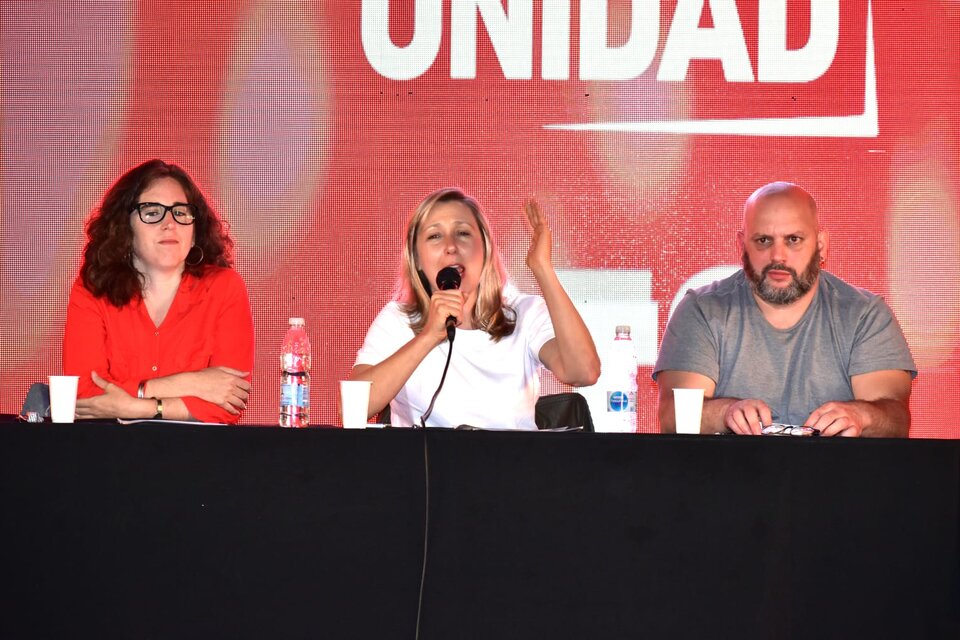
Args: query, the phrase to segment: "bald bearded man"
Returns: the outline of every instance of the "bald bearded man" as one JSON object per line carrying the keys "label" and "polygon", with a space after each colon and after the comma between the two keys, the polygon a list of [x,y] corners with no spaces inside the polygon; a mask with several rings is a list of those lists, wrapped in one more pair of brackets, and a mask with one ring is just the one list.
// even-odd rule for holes
{"label": "bald bearded man", "polygon": [[653,376],[659,387],[659,418],[662,433],[674,433],[673,388],[702,388],[705,393],[700,433],[760,434],[764,425],[780,423],[808,426],[827,436],[908,436],[910,420],[909,399],[916,367],[899,324],[883,299],[822,270],[829,251],[829,234],[819,226],[815,199],[804,189],[788,182],[774,182],[755,191],[745,202],[742,229],[736,234],[744,268],[729,277],[687,293],[668,322]]}

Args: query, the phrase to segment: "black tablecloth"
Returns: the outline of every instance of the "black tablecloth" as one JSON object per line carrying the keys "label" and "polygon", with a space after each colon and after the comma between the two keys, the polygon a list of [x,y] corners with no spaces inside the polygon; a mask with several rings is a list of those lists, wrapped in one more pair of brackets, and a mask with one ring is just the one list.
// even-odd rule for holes
{"label": "black tablecloth", "polygon": [[709,437],[598,434],[251,428],[141,424],[24,425],[0,423],[0,572],[6,589],[0,632],[3,637],[73,636],[82,631],[106,637],[246,637],[413,638],[416,626],[425,528],[425,453],[429,463],[429,536],[421,622],[421,638],[960,638],[960,441]]}

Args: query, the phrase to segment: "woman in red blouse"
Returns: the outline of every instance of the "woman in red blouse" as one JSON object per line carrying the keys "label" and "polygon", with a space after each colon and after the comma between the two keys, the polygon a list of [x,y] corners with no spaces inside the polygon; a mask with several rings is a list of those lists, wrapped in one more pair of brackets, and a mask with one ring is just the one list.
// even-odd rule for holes
{"label": "woman in red blouse", "polygon": [[63,347],[63,372],[80,376],[76,414],[78,418],[138,418],[237,423],[247,404],[254,353],[254,331],[246,288],[240,276],[231,268],[233,244],[224,225],[192,179],[180,166],[152,159],[128,171],[113,184],[87,224],[87,240],[81,270],[70,294]]}

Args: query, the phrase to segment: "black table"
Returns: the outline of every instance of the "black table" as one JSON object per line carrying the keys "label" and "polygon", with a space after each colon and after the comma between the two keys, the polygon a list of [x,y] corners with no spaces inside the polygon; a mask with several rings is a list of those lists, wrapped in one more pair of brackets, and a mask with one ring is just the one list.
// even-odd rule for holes
{"label": "black table", "polygon": [[425,508],[424,448],[429,459],[429,536],[421,622],[421,638],[960,638],[960,441],[710,437],[600,434],[250,428],[146,424],[126,427],[112,424],[38,425],[0,423],[0,573],[6,588],[0,631],[1,637],[62,637],[94,633],[102,637],[413,638],[420,594]]}

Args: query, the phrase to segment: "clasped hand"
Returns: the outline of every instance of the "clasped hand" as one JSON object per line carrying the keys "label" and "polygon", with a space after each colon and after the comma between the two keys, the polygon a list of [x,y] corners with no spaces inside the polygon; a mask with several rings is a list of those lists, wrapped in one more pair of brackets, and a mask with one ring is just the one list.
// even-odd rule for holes
{"label": "clasped hand", "polygon": [[91,378],[96,385],[104,391],[101,395],[78,399],[76,403],[75,415],[77,419],[118,418],[131,418],[144,417],[138,414],[138,404],[144,401],[130,395],[122,388],[101,378],[96,371],[91,371]]}
{"label": "clasped hand", "polygon": [[223,366],[218,366],[204,369],[191,373],[192,385],[190,391],[182,394],[194,396],[216,405],[235,415],[246,408],[246,404],[251,386],[249,381],[244,378],[250,373]]}

